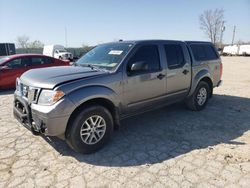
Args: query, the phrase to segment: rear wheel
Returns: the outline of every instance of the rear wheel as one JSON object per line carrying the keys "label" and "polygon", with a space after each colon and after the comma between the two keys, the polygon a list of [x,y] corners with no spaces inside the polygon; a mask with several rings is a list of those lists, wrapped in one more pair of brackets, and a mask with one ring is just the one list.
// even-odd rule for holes
{"label": "rear wheel", "polygon": [[113,119],[110,112],[105,108],[101,106],[97,105],[93,105],[85,108],[77,114],[70,124],[67,130],[66,135],[66,140],[70,147],[76,151],[87,154],[88,153],[92,153],[100,149],[108,142],[112,135],[113,131]]}
{"label": "rear wheel", "polygon": [[201,81],[198,85],[193,94],[187,99],[186,99],[185,103],[187,107],[191,110],[195,111],[199,111],[205,108],[206,105],[210,96],[212,91],[207,82]]}

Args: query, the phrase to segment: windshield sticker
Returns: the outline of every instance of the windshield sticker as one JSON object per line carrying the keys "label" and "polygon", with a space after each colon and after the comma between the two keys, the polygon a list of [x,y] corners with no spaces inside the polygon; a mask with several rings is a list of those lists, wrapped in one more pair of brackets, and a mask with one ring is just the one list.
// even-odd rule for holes
{"label": "windshield sticker", "polygon": [[124,52],[121,50],[112,50],[107,54],[114,55],[120,55]]}

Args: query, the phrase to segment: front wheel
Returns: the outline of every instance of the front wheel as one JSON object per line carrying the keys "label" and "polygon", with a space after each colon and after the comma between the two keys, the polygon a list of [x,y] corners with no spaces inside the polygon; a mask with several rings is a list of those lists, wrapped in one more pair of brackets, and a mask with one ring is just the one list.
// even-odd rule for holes
{"label": "front wheel", "polygon": [[80,152],[85,154],[92,153],[100,149],[108,142],[112,135],[113,131],[113,119],[111,113],[105,108],[101,106],[97,105],[93,105],[85,108],[77,114],[70,124],[67,130],[66,135],[66,140],[70,147],[76,151]]}
{"label": "front wheel", "polygon": [[198,84],[198,85],[194,92],[190,97],[186,99],[185,103],[187,107],[191,110],[195,111],[199,111],[205,108],[206,105],[208,101],[209,97],[211,94],[211,90],[209,86],[206,82],[202,81]]}

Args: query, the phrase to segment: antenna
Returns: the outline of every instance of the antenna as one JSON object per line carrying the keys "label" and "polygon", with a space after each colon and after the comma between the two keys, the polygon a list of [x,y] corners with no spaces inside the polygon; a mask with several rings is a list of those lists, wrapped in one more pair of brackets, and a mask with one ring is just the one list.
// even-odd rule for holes
{"label": "antenna", "polygon": [[232,46],[234,43],[235,35],[236,27],[237,26],[234,26],[232,39]]}

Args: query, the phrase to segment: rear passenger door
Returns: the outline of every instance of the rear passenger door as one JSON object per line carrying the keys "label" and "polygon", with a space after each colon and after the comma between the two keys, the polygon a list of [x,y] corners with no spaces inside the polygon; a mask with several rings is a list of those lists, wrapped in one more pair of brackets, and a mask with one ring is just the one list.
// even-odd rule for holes
{"label": "rear passenger door", "polygon": [[186,95],[188,92],[191,85],[191,61],[188,50],[185,44],[181,42],[169,42],[164,44],[164,48],[167,65],[167,75],[166,79],[167,85],[167,94],[170,95],[176,96],[177,95],[181,97]]}

